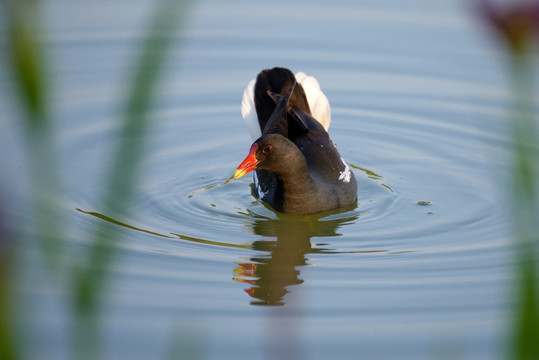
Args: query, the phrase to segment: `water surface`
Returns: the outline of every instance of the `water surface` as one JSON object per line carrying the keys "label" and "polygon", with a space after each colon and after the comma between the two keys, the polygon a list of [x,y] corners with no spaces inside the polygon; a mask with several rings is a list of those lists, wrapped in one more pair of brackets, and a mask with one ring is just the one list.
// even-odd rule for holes
{"label": "water surface", "polygon": [[[338,3],[328,7],[322,2],[269,3],[196,1],[172,52],[154,108],[136,195],[129,201],[127,213],[103,213],[102,196],[111,155],[116,150],[122,93],[152,5],[145,2],[75,3],[57,0],[45,4],[48,32],[45,39],[52,56],[57,144],[66,196],[58,201],[65,218],[71,261],[76,264],[88,250],[90,235],[102,220],[115,225],[108,230],[123,235],[104,295],[104,309],[100,315],[107,358],[164,358],[176,347],[203,359],[263,358],[330,359],[436,358],[499,359],[506,336],[513,264],[504,211],[495,177],[507,171],[503,156],[507,141],[503,127],[508,99],[503,76],[503,58],[461,1]],[[231,182],[230,177],[249,149],[250,139],[239,112],[243,88],[262,68],[284,66],[316,76],[333,106],[330,134],[358,179],[357,207],[306,217],[283,216],[270,210],[251,196],[250,176]],[[21,307],[27,310],[22,325],[30,330],[29,359],[67,358],[70,328],[66,286],[56,285],[37,269],[43,264],[32,245],[27,245],[25,279],[20,286]],[[30,215],[25,205],[23,134],[15,107],[2,102],[1,156],[4,209],[21,230]],[[9,76],[2,74],[2,87],[8,90]]]}

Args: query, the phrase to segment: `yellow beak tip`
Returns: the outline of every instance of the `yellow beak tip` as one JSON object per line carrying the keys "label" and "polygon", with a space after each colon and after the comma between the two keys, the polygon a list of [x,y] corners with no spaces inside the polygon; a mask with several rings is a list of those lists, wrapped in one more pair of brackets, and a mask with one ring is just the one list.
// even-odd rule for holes
{"label": "yellow beak tip", "polygon": [[234,177],[232,178],[236,180],[244,176],[246,173],[243,169],[239,169],[237,170],[236,170],[233,176]]}

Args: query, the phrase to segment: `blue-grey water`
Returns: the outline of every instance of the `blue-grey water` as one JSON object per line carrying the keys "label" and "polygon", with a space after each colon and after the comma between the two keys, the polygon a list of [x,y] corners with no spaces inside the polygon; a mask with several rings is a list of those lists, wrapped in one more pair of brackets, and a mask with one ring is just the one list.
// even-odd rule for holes
{"label": "blue-grey water", "polygon": [[[106,286],[99,318],[106,359],[165,359],[172,353],[199,359],[455,359],[496,359],[504,356],[511,323],[514,263],[508,226],[502,175],[509,171],[505,154],[508,93],[503,53],[465,1],[336,1],[258,2],[209,0],[193,2],[173,45],[150,116],[151,120],[136,193],[123,214],[103,214],[103,196],[112,155],[118,144],[118,132],[126,86],[154,4],[148,1],[78,2],[58,0],[44,2],[44,40],[49,58],[52,109],[64,196],[50,205],[62,213],[68,262],[74,267],[86,257],[92,233],[103,219],[119,221],[108,230],[122,235]],[[274,213],[251,196],[249,175],[237,181],[227,181],[247,153],[251,141],[239,111],[243,88],[261,69],[280,65],[317,77],[333,108],[330,134],[358,179],[358,207],[321,216],[287,217]],[[20,252],[20,281],[17,286],[20,331],[29,360],[70,358],[71,332],[70,284],[48,277],[40,251],[29,241]],[[0,113],[1,208],[16,233],[31,233],[26,227],[33,215],[27,204],[27,166],[22,115],[12,94],[11,76],[2,69]]]}

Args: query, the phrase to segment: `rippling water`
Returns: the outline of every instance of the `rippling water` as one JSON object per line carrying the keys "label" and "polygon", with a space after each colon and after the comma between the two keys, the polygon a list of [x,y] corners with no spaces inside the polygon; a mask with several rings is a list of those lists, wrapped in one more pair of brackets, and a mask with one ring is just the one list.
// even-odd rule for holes
{"label": "rippling water", "polygon": [[[78,254],[88,249],[88,239],[100,221],[109,221],[123,236],[106,290],[103,320],[106,349],[111,358],[163,358],[177,345],[207,359],[264,358],[344,359],[351,358],[496,358],[503,352],[512,268],[504,209],[494,177],[507,171],[502,155],[506,146],[503,123],[507,98],[503,74],[503,60],[461,1],[336,3],[330,7],[321,2],[224,3],[210,0],[195,3],[172,57],[154,109],[137,194],[130,200],[128,213],[103,214],[102,193],[110,157],[116,146],[122,89],[150,8],[146,3],[82,4],[55,0],[46,5],[50,32],[47,37],[53,56],[58,146],[67,196],[60,205],[65,209],[69,248]],[[332,104],[331,136],[358,179],[358,206],[314,216],[298,217],[278,215],[251,196],[250,175],[236,182],[229,179],[251,144],[238,110],[244,87],[262,68],[284,66],[316,76]],[[56,291],[40,274],[29,274],[29,283],[21,285],[21,299],[31,310],[24,323],[32,329],[31,359],[66,357],[69,330],[63,289]],[[22,138],[18,124],[3,115],[1,139],[4,201],[24,200]],[[24,219],[27,210],[16,204],[7,207],[9,217]],[[4,103],[1,110],[16,119],[20,114]]]}

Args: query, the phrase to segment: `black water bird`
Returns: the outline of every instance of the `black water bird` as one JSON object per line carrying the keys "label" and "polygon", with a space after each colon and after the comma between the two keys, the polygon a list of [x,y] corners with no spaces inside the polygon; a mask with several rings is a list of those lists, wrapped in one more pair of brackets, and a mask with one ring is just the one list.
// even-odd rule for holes
{"label": "black water bird", "polygon": [[329,102],[321,90],[316,79],[303,73],[293,74],[290,70],[283,68],[275,68],[261,71],[255,80],[251,81],[244,92],[242,104],[242,114],[248,126],[251,135],[255,140],[251,147],[248,155],[235,172],[234,177],[236,180],[254,169],[255,195],[274,209],[282,213],[299,215],[316,213],[349,206],[355,203],[357,195],[357,183],[354,175],[350,168],[342,158],[327,133],[331,121]]}

